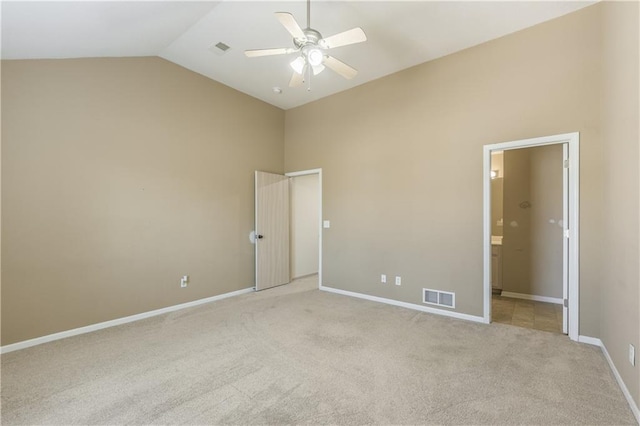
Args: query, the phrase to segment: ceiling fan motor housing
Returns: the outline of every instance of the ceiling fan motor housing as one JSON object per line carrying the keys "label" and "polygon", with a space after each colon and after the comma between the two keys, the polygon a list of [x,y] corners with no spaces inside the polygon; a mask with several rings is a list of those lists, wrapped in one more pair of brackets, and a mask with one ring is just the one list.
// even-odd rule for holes
{"label": "ceiling fan motor housing", "polygon": [[318,42],[322,39],[322,35],[316,30],[310,28],[306,28],[308,29],[303,30],[306,40],[301,40],[295,37],[293,40],[295,46],[300,49],[307,45],[318,45]]}

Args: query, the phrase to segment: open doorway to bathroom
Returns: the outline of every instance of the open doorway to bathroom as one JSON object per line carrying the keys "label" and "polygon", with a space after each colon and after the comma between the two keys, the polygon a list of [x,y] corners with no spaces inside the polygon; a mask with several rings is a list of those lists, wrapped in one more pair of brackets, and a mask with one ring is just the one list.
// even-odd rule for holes
{"label": "open doorway to bathroom", "polygon": [[578,134],[574,133],[485,146],[484,213],[485,246],[484,250],[485,320],[567,334],[575,341],[578,337],[578,198]]}
{"label": "open doorway to bathroom", "polygon": [[501,323],[559,333],[564,331],[563,296],[563,175],[563,144],[548,145],[491,152],[491,248],[492,322]]}

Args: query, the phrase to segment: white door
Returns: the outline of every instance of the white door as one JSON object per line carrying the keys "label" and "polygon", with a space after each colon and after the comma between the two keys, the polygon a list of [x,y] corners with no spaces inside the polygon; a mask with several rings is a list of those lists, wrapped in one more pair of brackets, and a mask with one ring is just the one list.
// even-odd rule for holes
{"label": "white door", "polygon": [[256,272],[255,287],[257,291],[285,284],[290,283],[289,246],[289,178],[283,175],[255,171],[255,238]]}

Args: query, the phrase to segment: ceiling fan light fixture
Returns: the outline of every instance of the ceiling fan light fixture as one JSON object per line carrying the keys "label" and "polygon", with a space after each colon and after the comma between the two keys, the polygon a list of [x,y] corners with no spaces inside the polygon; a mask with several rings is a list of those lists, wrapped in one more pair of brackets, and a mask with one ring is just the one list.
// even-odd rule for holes
{"label": "ceiling fan light fixture", "polygon": [[314,67],[321,65],[323,61],[324,57],[323,53],[320,49],[316,48],[311,48],[313,49],[309,49],[306,53],[307,59],[309,64]]}
{"label": "ceiling fan light fixture", "polygon": [[320,74],[325,68],[325,66],[321,64],[322,65],[312,66],[313,74],[314,76]]}
{"label": "ceiling fan light fixture", "polygon": [[304,69],[305,63],[306,63],[304,57],[300,56],[293,60],[290,64],[290,65],[295,72],[299,74],[302,74]]}

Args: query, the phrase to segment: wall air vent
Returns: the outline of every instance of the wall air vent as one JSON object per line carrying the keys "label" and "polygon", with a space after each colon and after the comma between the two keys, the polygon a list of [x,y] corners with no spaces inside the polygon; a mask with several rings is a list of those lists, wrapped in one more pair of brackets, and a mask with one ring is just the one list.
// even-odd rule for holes
{"label": "wall air vent", "polygon": [[423,288],[423,303],[446,307],[451,308],[455,308],[455,293],[429,289]]}

